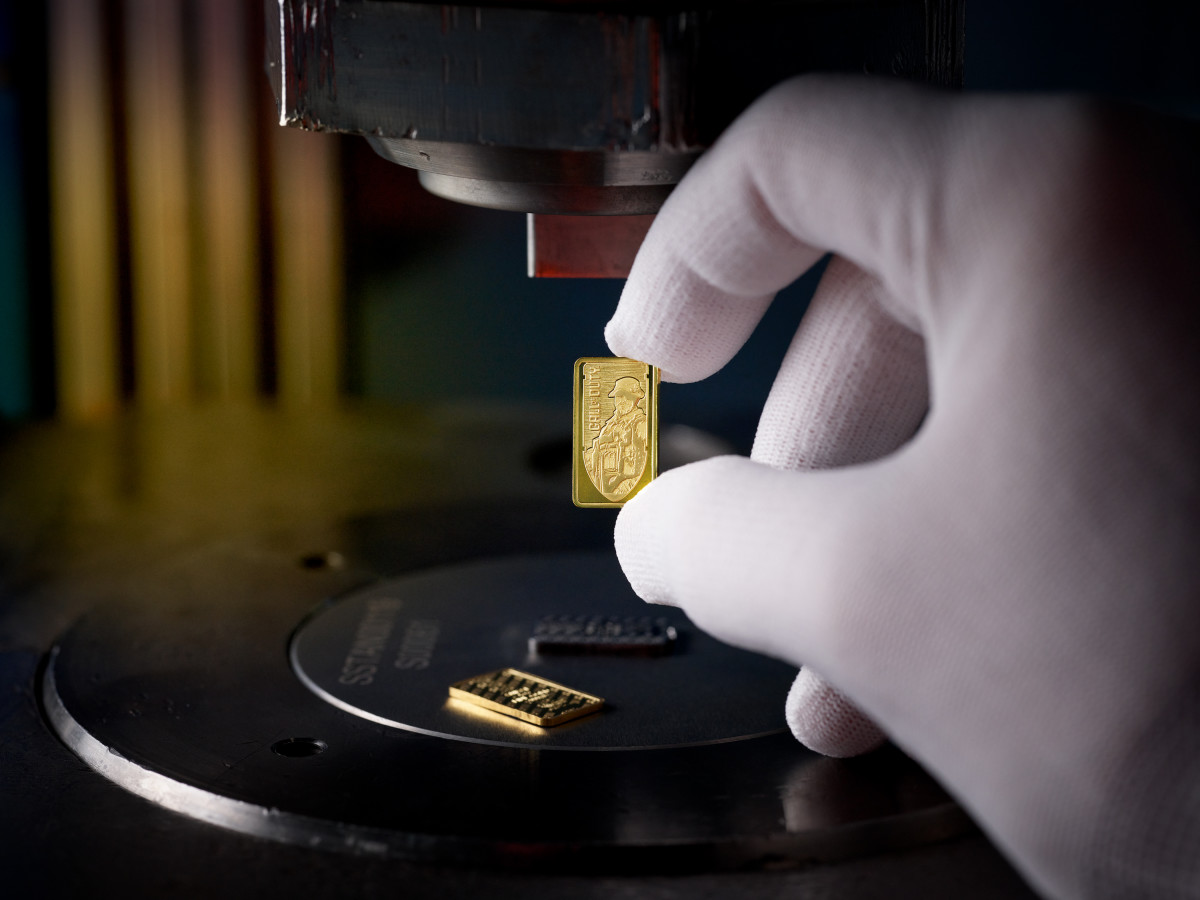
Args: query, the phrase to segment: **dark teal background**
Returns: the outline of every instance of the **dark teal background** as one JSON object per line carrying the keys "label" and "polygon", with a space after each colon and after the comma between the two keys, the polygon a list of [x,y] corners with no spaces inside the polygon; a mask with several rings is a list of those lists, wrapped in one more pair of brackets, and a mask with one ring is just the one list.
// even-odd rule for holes
{"label": "dark teal background", "polygon": [[15,67],[11,0],[0,0],[0,418],[22,417],[30,411],[29,344],[27,310],[29,301],[25,264],[24,206],[21,180],[22,166],[14,72]]}

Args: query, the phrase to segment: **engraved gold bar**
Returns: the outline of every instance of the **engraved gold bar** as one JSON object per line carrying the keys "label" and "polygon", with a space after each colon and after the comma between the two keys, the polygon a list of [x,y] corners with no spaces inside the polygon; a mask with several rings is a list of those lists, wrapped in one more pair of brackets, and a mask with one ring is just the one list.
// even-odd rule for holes
{"label": "engraved gold bar", "polygon": [[579,507],[619,507],[657,476],[658,461],[658,404],[659,372],[657,368],[631,359],[608,357],[586,357],[576,361],[574,369],[572,500]]}
{"label": "engraved gold bar", "polygon": [[603,699],[515,669],[506,668],[464,680],[450,686],[448,695],[452,698],[543,727],[550,727],[597,711],[605,704]]}

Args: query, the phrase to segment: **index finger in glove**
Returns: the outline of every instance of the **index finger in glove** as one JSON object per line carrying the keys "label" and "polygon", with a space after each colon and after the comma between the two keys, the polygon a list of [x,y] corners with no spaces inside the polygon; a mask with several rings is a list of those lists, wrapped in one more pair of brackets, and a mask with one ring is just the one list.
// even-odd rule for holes
{"label": "index finger in glove", "polygon": [[[731,358],[755,327],[776,291],[794,280],[831,249],[881,278],[891,294],[902,300],[912,296],[910,262],[919,257],[913,242],[921,239],[929,184],[939,158],[934,149],[947,118],[937,113],[950,99],[909,85],[848,78],[807,76],[775,88],[744,113],[691,172],[665,204],[639,252],[616,313],[605,331],[612,352],[659,365],[666,380],[695,381],[713,374]],[[912,307],[893,311],[911,323]]]}

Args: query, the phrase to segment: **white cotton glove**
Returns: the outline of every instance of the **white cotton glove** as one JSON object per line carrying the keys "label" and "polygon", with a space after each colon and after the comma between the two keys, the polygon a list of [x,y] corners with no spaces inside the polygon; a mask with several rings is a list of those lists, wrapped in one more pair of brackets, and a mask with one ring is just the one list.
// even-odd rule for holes
{"label": "white cotton glove", "polygon": [[659,365],[666,381],[694,381],[717,371],[739,348],[776,292],[830,250],[836,254],[784,361],[764,412],[751,460],[725,456],[669,471],[628,503],[617,520],[616,551],[635,590],[647,601],[677,605],[718,638],[806,666],[788,700],[788,721],[801,740],[835,755],[860,752],[879,740],[871,722],[940,777],[1038,888],[1053,897],[1200,897],[1200,255],[1196,143],[1185,128],[1080,100],[951,95],[883,81],[808,76],[777,88],[744,113],[671,196],[648,235],[606,336],[613,352]]}

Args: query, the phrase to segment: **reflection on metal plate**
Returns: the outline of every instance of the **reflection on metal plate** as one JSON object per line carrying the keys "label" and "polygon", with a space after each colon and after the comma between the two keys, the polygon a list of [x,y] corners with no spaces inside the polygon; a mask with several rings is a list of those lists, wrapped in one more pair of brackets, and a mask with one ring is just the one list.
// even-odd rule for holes
{"label": "reflection on metal plate", "polygon": [[543,727],[551,727],[600,710],[604,704],[604,699],[510,668],[506,668],[457,682],[448,689],[451,698],[469,703]]}

